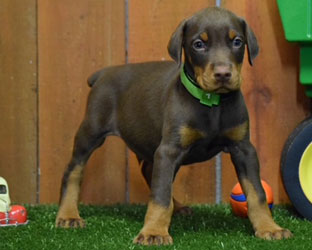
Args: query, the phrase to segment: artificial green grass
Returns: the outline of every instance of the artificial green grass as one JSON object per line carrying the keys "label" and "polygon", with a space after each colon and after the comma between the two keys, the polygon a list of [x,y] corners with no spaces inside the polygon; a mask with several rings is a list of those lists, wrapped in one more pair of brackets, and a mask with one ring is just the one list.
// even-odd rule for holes
{"label": "artificial green grass", "polygon": [[221,249],[242,250],[246,249],[257,250],[273,249],[282,250],[289,250],[312,249],[312,222],[296,217],[290,208],[278,206],[274,207],[274,218],[280,225],[289,229],[294,233],[294,238],[278,241],[265,241],[254,237],[252,228],[248,220],[239,218],[232,215],[229,205],[197,206],[192,207],[194,212],[193,216],[173,216],[170,232],[174,240],[174,244],[170,246],[156,247],[158,246],[146,247],[132,244],[133,239],[142,227],[146,206],[122,205],[104,207],[80,205],[81,216],[87,221],[87,227],[83,229],[65,229],[55,228],[54,223],[58,206],[40,206],[26,206],[30,223],[24,226],[0,228],[0,249],[30,250],[81,249],[91,250],[96,249],[118,250],[133,249],[174,249],[179,250],[190,249],[194,250]]}

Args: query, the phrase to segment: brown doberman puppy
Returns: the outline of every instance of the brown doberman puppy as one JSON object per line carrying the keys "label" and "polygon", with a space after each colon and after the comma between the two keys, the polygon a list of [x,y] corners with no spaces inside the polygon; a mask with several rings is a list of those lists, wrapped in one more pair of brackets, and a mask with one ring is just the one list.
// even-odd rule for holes
{"label": "brown doberman puppy", "polygon": [[[151,193],[143,228],[133,242],[145,245],[172,244],[172,239],[168,232],[173,211],[182,207],[172,198],[172,184],[180,166],[197,162],[206,161],[222,151],[230,153],[239,180],[247,197],[248,205],[248,215],[257,236],[264,239],[279,239],[291,237],[291,232],[278,226],[273,220],[266,202],[266,197],[260,181],[258,157],[249,137],[249,121],[247,109],[240,88],[242,81],[240,73],[246,44],[250,65],[259,52],[256,37],[246,22],[229,11],[216,7],[202,10],[180,24],[170,39],[168,50],[175,62],[156,62],[110,67],[95,73],[88,81],[92,88],[88,100],[86,115],[75,137],[73,156],[63,177],[59,212],[55,224],[60,227],[82,227],[86,225],[79,215],[77,206],[83,169],[92,152],[104,142],[107,135],[119,135],[143,163],[142,173],[151,189]],[[182,54],[184,50],[184,62],[182,65]]]}

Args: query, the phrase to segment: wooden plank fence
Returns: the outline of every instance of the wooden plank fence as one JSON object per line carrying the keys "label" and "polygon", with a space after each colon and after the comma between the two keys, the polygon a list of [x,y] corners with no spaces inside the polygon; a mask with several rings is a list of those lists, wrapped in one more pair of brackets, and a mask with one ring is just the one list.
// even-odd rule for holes
{"label": "wooden plank fence", "polygon": [[[67,163],[70,159],[74,136],[83,117],[89,89],[85,81],[90,74],[102,67],[119,64],[170,59],[167,52],[167,44],[171,34],[182,20],[198,10],[210,6],[215,6],[218,1],[212,0],[169,0],[165,1],[149,0],[4,0],[0,2],[0,81],[0,112],[1,116],[0,135],[0,174],[9,182],[11,197],[14,202],[32,203],[58,203],[61,178]],[[298,81],[299,53],[298,47],[285,41],[276,1],[268,0],[222,0],[221,5],[244,17],[256,33],[261,50],[253,68],[246,63],[243,68],[243,90],[250,114],[251,122],[251,136],[260,157],[262,178],[268,181],[273,188],[276,203],[288,202],[280,177],[280,158],[283,145],[288,135],[308,113],[308,101],[301,86]],[[82,186],[81,201],[88,204],[145,203],[148,198],[149,191],[141,175],[139,166],[134,155],[118,137],[112,137],[107,139],[104,145],[94,153],[87,165]],[[216,160],[181,168],[174,186],[174,195],[183,203],[214,203],[216,199]],[[231,188],[237,182],[234,170],[228,155],[222,154],[222,175],[221,200],[227,202]]]}

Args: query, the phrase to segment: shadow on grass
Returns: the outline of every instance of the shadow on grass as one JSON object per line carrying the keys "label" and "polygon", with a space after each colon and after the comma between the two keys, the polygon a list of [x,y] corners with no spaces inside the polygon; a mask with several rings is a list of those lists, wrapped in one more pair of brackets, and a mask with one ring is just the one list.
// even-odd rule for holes
{"label": "shadow on grass", "polygon": [[218,235],[227,234],[225,235],[236,234],[238,233],[248,236],[248,235],[253,236],[253,230],[251,225],[248,219],[244,218],[240,218],[233,215],[228,205],[222,205],[220,206],[197,206],[193,207],[194,214],[188,217],[184,216],[174,216],[172,223],[172,230],[178,232],[192,232],[199,233],[204,232],[210,235]]}

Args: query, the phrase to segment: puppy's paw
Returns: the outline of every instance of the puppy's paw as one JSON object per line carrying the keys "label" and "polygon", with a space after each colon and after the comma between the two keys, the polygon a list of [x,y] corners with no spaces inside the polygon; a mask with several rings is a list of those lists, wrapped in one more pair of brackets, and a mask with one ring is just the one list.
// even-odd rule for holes
{"label": "puppy's paw", "polygon": [[81,218],[57,218],[55,223],[56,227],[65,228],[84,228],[86,224],[84,220]]}
{"label": "puppy's paw", "polygon": [[174,214],[186,216],[194,214],[193,213],[193,212],[191,208],[187,206],[185,206],[181,203],[177,201],[177,200],[173,198],[174,206]]}
{"label": "puppy's paw", "polygon": [[152,245],[169,245],[173,244],[173,240],[171,236],[169,234],[167,235],[153,235],[145,233],[140,233],[133,241],[133,243],[143,245],[147,245],[145,246]]}
{"label": "puppy's paw", "polygon": [[174,214],[179,215],[185,216],[189,216],[193,214],[193,210],[190,207],[186,206],[181,206],[183,207],[175,208],[174,210]]}
{"label": "puppy's paw", "polygon": [[280,228],[280,229],[273,230],[269,230],[259,231],[261,230],[256,231],[255,236],[262,239],[267,240],[278,240],[290,238],[293,236],[291,232],[287,229]]}

